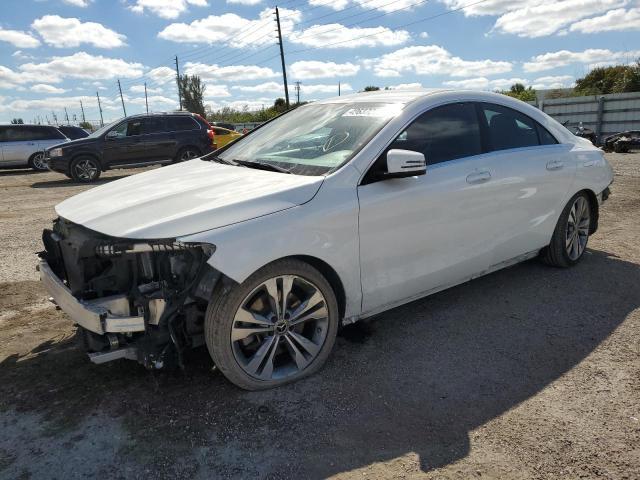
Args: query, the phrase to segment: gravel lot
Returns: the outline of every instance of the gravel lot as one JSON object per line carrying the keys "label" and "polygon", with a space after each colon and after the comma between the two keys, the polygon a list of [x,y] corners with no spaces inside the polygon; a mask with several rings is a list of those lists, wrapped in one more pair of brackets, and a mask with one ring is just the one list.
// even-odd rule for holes
{"label": "gravel lot", "polygon": [[[9,171],[0,174],[0,478],[267,478],[586,478],[638,479],[640,475],[640,154],[609,155],[616,172],[613,194],[601,212],[600,226],[582,263],[570,270],[552,269],[533,260],[385,313],[374,320],[343,330],[327,366],[313,378],[269,392],[250,393],[238,390],[212,369],[205,350],[192,353],[185,371],[148,372],[134,362],[122,361],[96,367],[75,346],[74,329],[64,315],[47,303],[34,270],[34,252],[40,249],[40,232],[53,220],[55,203],[88,187],[76,185],[59,175]],[[132,172],[118,171],[106,174],[102,183]]]}

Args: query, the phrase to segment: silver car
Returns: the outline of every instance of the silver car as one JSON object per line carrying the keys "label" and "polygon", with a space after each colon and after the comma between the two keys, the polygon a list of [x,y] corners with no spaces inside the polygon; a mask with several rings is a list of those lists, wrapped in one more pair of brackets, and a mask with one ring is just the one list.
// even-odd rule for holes
{"label": "silver car", "polygon": [[51,126],[37,125],[0,125],[0,168],[17,167],[29,167],[37,171],[42,171],[47,170],[47,166],[44,155],[44,150],[51,146],[68,141],[68,138],[55,127]]}

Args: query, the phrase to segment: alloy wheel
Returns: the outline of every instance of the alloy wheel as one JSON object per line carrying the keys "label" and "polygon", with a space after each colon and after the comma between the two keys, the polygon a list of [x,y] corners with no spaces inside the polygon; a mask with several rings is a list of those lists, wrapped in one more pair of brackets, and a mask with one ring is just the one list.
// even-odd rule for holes
{"label": "alloy wheel", "polygon": [[183,152],[180,158],[181,161],[187,161],[198,157],[198,153],[192,150],[187,149]]}
{"label": "alloy wheel", "polygon": [[74,168],[74,172],[76,177],[81,180],[90,181],[94,179],[97,175],[98,171],[98,167],[93,161],[89,159],[85,159],[80,161],[75,164]]}
{"label": "alloy wheel", "polygon": [[234,356],[240,367],[249,375],[260,380],[273,380],[286,378],[303,370],[313,362],[319,354],[327,338],[329,326],[329,314],[325,298],[318,287],[308,280],[296,275],[283,275],[267,279],[248,294],[242,301],[235,314],[230,339]]}
{"label": "alloy wheel", "polygon": [[577,260],[585,250],[588,239],[590,223],[590,214],[588,202],[583,196],[578,196],[572,206],[568,218],[566,232],[565,246],[567,254],[572,261]]}
{"label": "alloy wheel", "polygon": [[32,162],[33,167],[37,170],[41,170],[43,171],[48,169],[47,162],[46,162],[44,153],[38,153],[33,157]]}

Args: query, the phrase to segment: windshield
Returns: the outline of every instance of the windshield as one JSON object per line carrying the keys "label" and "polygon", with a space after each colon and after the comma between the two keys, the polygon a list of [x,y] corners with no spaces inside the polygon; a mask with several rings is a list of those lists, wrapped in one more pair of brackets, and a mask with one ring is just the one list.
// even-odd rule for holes
{"label": "windshield", "polygon": [[222,160],[230,162],[256,162],[275,165],[299,175],[323,175],[347,162],[392,118],[399,113],[403,105],[383,103],[366,103],[361,102],[348,104],[313,104],[302,106],[281,116],[252,133],[246,139],[242,139],[218,155]]}
{"label": "windshield", "polygon": [[108,130],[122,120],[120,119],[105,125],[97,130],[90,134],[87,138],[96,138],[107,132]]}

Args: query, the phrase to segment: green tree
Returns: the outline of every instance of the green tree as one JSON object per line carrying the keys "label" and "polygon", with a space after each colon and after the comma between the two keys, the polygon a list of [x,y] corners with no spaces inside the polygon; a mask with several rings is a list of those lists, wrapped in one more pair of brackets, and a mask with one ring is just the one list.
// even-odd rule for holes
{"label": "green tree", "polygon": [[11,120],[11,124],[24,124],[24,122],[22,118],[14,118]]}
{"label": "green tree", "polygon": [[79,123],[79,127],[84,129],[87,130],[94,131],[93,126],[91,123],[84,121],[86,122],[81,122]]}
{"label": "green tree", "polygon": [[536,101],[536,92],[531,86],[527,87],[520,83],[514,83],[508,91],[502,91],[498,92],[523,101]]}
{"label": "green tree", "polygon": [[200,77],[196,75],[181,75],[179,79],[180,93],[182,100],[182,105],[184,109],[192,113],[200,114],[204,117],[206,114],[204,104],[204,95],[206,87],[201,81]]}
{"label": "green tree", "polygon": [[379,91],[380,89],[380,87],[376,86],[366,86],[363,91],[366,92],[375,91]]}
{"label": "green tree", "polygon": [[638,60],[635,65],[619,65],[595,68],[582,78],[576,80],[575,94],[580,96],[585,95],[592,95],[640,91],[640,60]]}

